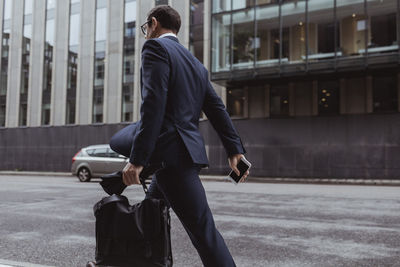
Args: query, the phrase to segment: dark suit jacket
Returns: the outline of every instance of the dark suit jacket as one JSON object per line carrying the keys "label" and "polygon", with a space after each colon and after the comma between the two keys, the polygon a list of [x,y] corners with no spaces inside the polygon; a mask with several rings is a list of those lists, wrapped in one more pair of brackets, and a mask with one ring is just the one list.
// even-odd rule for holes
{"label": "dark suit jacket", "polygon": [[203,110],[222,141],[228,155],[246,152],[221,99],[218,97],[209,81],[207,69],[174,37],[168,37],[147,40],[142,48],[141,85],[142,102],[141,107],[141,120],[123,129],[113,137],[110,143],[112,149],[119,153],[129,157],[132,164],[146,166],[154,159],[169,160],[173,159],[177,151],[172,152],[170,148],[171,144],[178,142],[182,143],[182,149],[186,149],[193,163],[207,167],[208,162],[203,139],[198,129],[200,115]]}

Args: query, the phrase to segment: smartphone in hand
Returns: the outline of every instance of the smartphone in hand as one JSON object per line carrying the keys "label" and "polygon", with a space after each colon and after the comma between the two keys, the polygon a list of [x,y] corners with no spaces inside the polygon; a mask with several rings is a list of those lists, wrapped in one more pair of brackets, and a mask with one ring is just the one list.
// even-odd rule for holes
{"label": "smartphone in hand", "polygon": [[246,171],[250,169],[251,165],[251,163],[243,157],[241,157],[239,163],[238,161],[237,167],[240,173],[239,177],[233,170],[229,173],[228,179],[232,181],[234,184],[238,184],[240,180],[246,172]]}

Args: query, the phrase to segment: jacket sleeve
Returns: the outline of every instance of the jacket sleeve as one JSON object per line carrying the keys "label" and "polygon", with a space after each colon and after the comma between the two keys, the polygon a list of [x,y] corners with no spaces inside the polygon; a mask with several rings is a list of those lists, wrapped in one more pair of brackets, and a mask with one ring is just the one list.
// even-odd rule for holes
{"label": "jacket sleeve", "polygon": [[213,88],[207,77],[207,85],[205,97],[203,105],[203,110],[205,114],[218,134],[221,140],[228,155],[229,156],[236,154],[242,154],[246,153],[246,151],[237,132],[234,127],[231,118],[230,118],[222,101]]}
{"label": "jacket sleeve", "polygon": [[141,83],[142,100],[140,109],[141,119],[138,126],[138,130],[133,141],[130,158],[130,162],[135,165],[146,166],[155,147],[156,142],[159,135],[165,112],[166,106],[168,86],[170,71],[169,58],[167,53],[163,47],[155,40],[147,40],[143,46],[142,52]]}

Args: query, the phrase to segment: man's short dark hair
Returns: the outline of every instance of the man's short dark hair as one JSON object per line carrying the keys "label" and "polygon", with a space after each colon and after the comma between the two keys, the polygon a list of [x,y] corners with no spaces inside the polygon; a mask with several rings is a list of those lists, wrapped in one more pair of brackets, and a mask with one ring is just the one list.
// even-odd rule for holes
{"label": "man's short dark hair", "polygon": [[174,9],[168,5],[159,5],[154,8],[149,12],[147,17],[150,22],[152,17],[155,17],[158,22],[160,23],[163,28],[171,30],[175,32],[176,33],[178,33],[181,25],[181,21],[179,13]]}

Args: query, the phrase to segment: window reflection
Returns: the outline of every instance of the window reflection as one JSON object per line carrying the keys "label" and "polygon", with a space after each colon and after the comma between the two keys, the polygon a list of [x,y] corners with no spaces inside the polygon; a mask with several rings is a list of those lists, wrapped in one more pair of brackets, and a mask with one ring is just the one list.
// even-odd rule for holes
{"label": "window reflection", "polygon": [[[257,66],[273,65],[279,62],[280,37],[279,28],[279,5],[267,5],[269,6],[260,7],[256,9],[257,33],[256,37],[255,48],[257,51]],[[288,51],[288,32],[286,28],[284,32],[286,42],[285,40],[283,44],[284,53],[286,58]]]}
{"label": "window reflection", "polygon": [[23,16],[24,21],[23,30],[22,51],[21,74],[20,99],[19,122],[19,126],[23,126],[27,125],[27,103],[29,84],[30,55],[31,48],[32,26],[32,8],[33,0],[25,0],[24,3],[24,18]]}
{"label": "window reflection", "polygon": [[396,16],[397,3],[393,0],[388,0],[384,1],[371,1],[371,3],[368,3],[368,13],[370,17],[371,30],[370,37],[371,38],[368,44],[368,53],[385,53],[389,52],[398,51],[397,37]]}
{"label": "window reflection", "polygon": [[97,0],[96,5],[97,3],[96,13],[95,50],[94,75],[93,101],[92,120],[93,123],[99,123],[103,122],[103,113],[104,91],[104,83],[105,61],[106,28],[107,22],[107,16],[106,1],[102,0]]}
{"label": "window reflection", "polygon": [[230,71],[230,36],[231,14],[226,14],[224,15],[217,15],[213,17],[212,22],[212,71]]}
{"label": "window reflection", "polygon": [[231,0],[213,0],[212,7],[213,5],[213,13],[224,12],[222,11],[227,11],[231,10]]}
{"label": "window reflection", "polygon": [[[335,32],[334,9],[334,1],[324,1],[323,5],[320,1],[315,1],[308,1],[309,22],[308,33],[308,45],[309,49],[308,60],[310,61],[314,61],[327,59],[335,57]],[[339,24],[336,24],[336,41],[337,45],[340,42],[339,37]],[[338,51],[338,56],[340,56],[342,52]]]}
{"label": "window reflection", "polygon": [[232,18],[233,22],[233,68],[253,68],[254,56],[255,49],[259,44],[258,39],[254,37],[254,9],[250,9],[245,11],[234,13]]}
{"label": "window reflection", "polygon": [[133,121],[133,95],[134,87],[135,53],[135,46],[136,12],[136,1],[125,0],[125,10],[124,33],[124,56],[123,75],[122,98],[122,117],[121,121]]}
{"label": "window reflection", "polygon": [[79,45],[80,23],[80,1],[78,0],[76,1],[71,1],[70,6],[69,36],[68,66],[67,86],[66,119],[66,124],[74,124],[76,115],[76,92],[77,84],[78,62],[78,49]]}
{"label": "window reflection", "polygon": [[358,55],[366,50],[365,44],[367,29],[367,19],[364,13],[364,5],[363,1],[353,1],[349,2],[348,0],[337,0],[337,11],[336,11],[338,20],[340,24],[340,55],[345,56],[349,56]]}
{"label": "window reflection", "polygon": [[[306,50],[306,36],[305,9],[306,1],[284,1],[281,8],[282,16],[282,29],[288,28],[289,36],[289,55],[288,55],[290,63],[300,63],[305,60]],[[286,60],[282,60],[282,63],[286,63]]]}
{"label": "window reflection", "polygon": [[192,0],[191,3],[190,20],[191,18],[190,25],[190,50],[195,57],[201,62],[203,62],[203,47],[204,41],[203,43],[204,19],[204,0]]}
{"label": "window reflection", "polygon": [[51,110],[50,110],[52,82],[53,53],[54,39],[54,27],[55,19],[54,21],[55,0],[47,0],[46,18],[45,41],[44,56],[43,77],[42,100],[42,112],[41,121],[42,125],[46,125],[50,124],[50,116]]}

